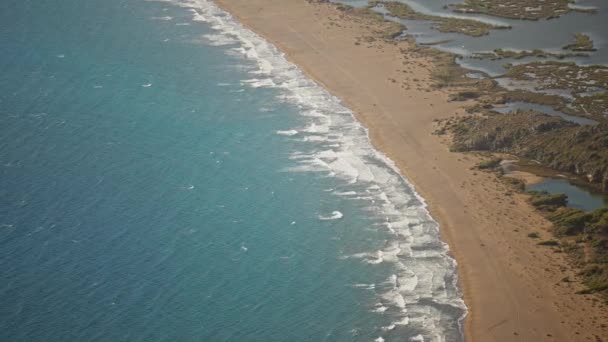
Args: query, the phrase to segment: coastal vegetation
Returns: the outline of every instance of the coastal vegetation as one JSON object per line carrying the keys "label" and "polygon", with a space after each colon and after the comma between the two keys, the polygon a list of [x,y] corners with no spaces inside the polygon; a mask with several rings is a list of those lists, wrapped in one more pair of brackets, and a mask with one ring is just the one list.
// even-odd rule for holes
{"label": "coastal vegetation", "polygon": [[608,67],[601,65],[581,66],[571,62],[534,62],[509,66],[505,76],[511,79],[530,82],[533,86],[534,90],[520,90],[517,94],[513,93],[510,95],[519,95],[520,100],[525,95],[526,101],[543,104],[548,104],[557,109],[569,114],[588,117],[600,121],[608,119]]}
{"label": "coastal vegetation", "polygon": [[[455,55],[442,52],[427,54],[439,62],[432,73],[437,85],[451,88],[451,99],[455,101],[475,101],[467,110],[471,115],[451,117],[441,122],[438,133],[451,135],[451,151],[468,152],[505,153],[537,162],[541,165],[553,170],[579,176],[584,182],[600,191],[608,192],[608,92],[608,69],[604,66],[580,66],[574,63],[548,62],[535,62],[508,66],[505,77],[534,84],[532,89],[506,89],[493,80],[465,80],[467,70],[457,65]],[[608,297],[608,207],[589,212],[567,207],[568,201],[566,194],[551,194],[544,192],[531,192],[530,203],[536,208],[553,224],[552,233],[554,238],[541,241],[536,245],[567,253],[578,270],[586,288],[578,293],[585,294],[598,293]],[[597,119],[598,125],[579,125],[560,118],[533,111],[518,111],[502,114],[493,111],[494,106],[516,101],[520,101],[547,105],[568,114]],[[516,191],[525,192],[525,185],[521,180],[503,176],[504,171],[501,166],[501,158],[492,157],[479,163],[476,168],[493,172]],[[550,55],[538,50],[516,52],[498,49],[487,55],[477,57],[499,59],[503,58],[546,57],[559,58],[559,55]],[[535,232],[527,234],[531,239],[540,239],[540,235]]]}
{"label": "coastal vegetation", "polygon": [[502,160],[502,158],[490,158],[492,159],[481,161],[483,162],[478,163],[477,168],[482,170],[487,169],[493,169],[499,166]]}
{"label": "coastal vegetation", "polygon": [[386,9],[391,16],[402,19],[411,20],[425,20],[433,22],[434,28],[441,32],[446,32],[459,33],[475,37],[486,35],[493,29],[508,29],[508,26],[501,26],[489,24],[481,21],[460,18],[446,17],[424,14],[416,11],[408,5],[404,3],[393,1],[369,1],[369,7],[376,7],[380,5]]}
{"label": "coastal vegetation", "polygon": [[[520,51],[505,49],[498,48],[488,52],[478,52],[473,54],[472,58],[478,59],[482,59],[497,60],[509,58],[514,59],[522,59],[527,57],[544,58],[554,58],[561,59],[573,57],[588,57],[588,55],[584,53],[553,53],[538,49],[530,50],[518,50]],[[586,50],[574,50],[577,51],[588,51]]]}
{"label": "coastal vegetation", "polygon": [[571,1],[567,0],[469,0],[465,0],[464,3],[451,5],[454,12],[463,13],[471,13],[484,14],[493,16],[513,19],[534,20],[555,18],[565,14],[571,11],[595,12],[595,9],[583,9],[570,6]]}
{"label": "coastal vegetation", "polygon": [[535,62],[523,64],[512,65],[509,67],[505,76],[518,80],[535,81],[537,90],[556,89],[568,90],[576,94],[587,92],[589,88],[608,89],[608,67],[599,65],[585,66],[580,66],[573,62]]}
{"label": "coastal vegetation", "polygon": [[[477,151],[505,153],[534,160],[553,169],[580,175],[599,190],[608,191],[608,127],[604,124],[593,126],[582,126],[554,117],[531,111],[518,111],[508,114],[488,113],[449,118],[442,123],[444,130],[452,135],[452,150],[462,152]],[[564,194],[552,194],[542,191],[528,191],[530,204],[539,210],[553,225],[552,232],[555,238],[538,242],[539,246],[550,247],[562,252],[567,252],[576,266],[581,270],[579,274],[587,288],[579,293],[600,293],[608,297],[608,206],[589,212],[575,208],[568,207],[568,197]],[[496,172],[502,176],[501,158],[493,157],[479,163],[477,168]],[[536,239],[541,237],[538,233],[529,233],[528,237]],[[523,186],[517,190],[525,191]]]}
{"label": "coastal vegetation", "polygon": [[563,252],[569,253],[573,262],[582,269],[579,274],[583,277],[586,289],[579,292],[583,294],[598,293],[608,296],[608,207],[604,207],[591,212],[566,207],[566,202],[562,201],[568,198],[564,195],[552,195],[542,192],[532,192],[531,197],[531,203],[544,213],[545,217],[553,223],[553,233],[557,240],[540,241],[539,245],[545,246],[560,247]]}
{"label": "coastal vegetation", "polygon": [[559,194],[549,195],[548,193],[536,192],[532,192],[531,204],[536,207],[542,209],[548,208],[552,208],[558,206],[566,206],[567,202],[567,196],[564,194]]}
{"label": "coastal vegetation", "polygon": [[547,240],[539,242],[538,245],[543,246],[550,246],[555,247],[560,245],[558,241],[551,239],[552,240]]}
{"label": "coastal vegetation", "polygon": [[[346,14],[350,15],[353,19],[366,21],[373,25],[373,29],[371,30],[374,36],[365,37],[364,41],[371,42],[378,38],[388,40],[392,40],[401,35],[406,28],[405,26],[399,23],[385,19],[383,15],[372,10],[368,7],[355,7],[344,4],[336,4],[336,8]],[[356,44],[362,44],[359,40]]]}
{"label": "coastal vegetation", "polygon": [[[483,152],[489,155],[506,154],[533,161],[549,169],[577,176],[590,187],[608,193],[608,68],[600,65],[582,66],[569,62],[552,61],[507,65],[506,74],[499,77],[519,81],[527,87],[506,88],[494,78],[470,78],[467,70],[456,63],[458,55],[419,45],[402,52],[431,58],[433,65],[431,73],[435,88],[447,88],[453,101],[470,101],[467,111],[469,115],[451,117],[440,122],[436,134],[449,134],[452,152]],[[569,254],[587,288],[579,293],[601,293],[608,296],[608,207],[589,212],[569,207],[566,194],[551,194],[544,192],[529,192],[530,205],[538,209],[553,225],[553,237],[548,239],[536,232],[528,233],[529,238],[538,239],[536,245]],[[403,35],[404,25],[389,27],[383,15],[371,9],[382,5],[388,15],[401,19],[432,21],[438,31],[463,33],[475,37],[486,35],[493,29],[504,28],[473,20],[442,17],[420,13],[405,4],[392,1],[370,1],[367,8],[341,7],[341,11],[372,19],[381,25],[371,26],[376,36],[390,40]],[[551,2],[515,0],[500,2],[492,0],[466,0],[464,4],[453,6],[456,12],[480,13],[502,17],[533,20],[558,16],[572,10],[567,1],[556,0]],[[574,43],[567,46],[563,54],[538,50],[519,50],[498,49],[485,53],[479,53],[472,58],[497,59],[549,58],[556,59],[587,56],[586,51],[592,51],[593,43],[589,37],[577,33]],[[571,115],[588,117],[598,122],[593,125],[581,125],[535,111],[517,111],[501,114],[493,111],[494,106],[516,101],[542,104]],[[525,192],[525,183],[519,179],[503,176],[502,157],[490,157],[476,165],[475,169],[493,172],[516,192]],[[573,282],[569,276],[563,282]]]}
{"label": "coastal vegetation", "polygon": [[588,35],[581,33],[576,33],[575,35],[575,39],[574,43],[569,44],[563,47],[563,49],[567,50],[576,51],[596,51],[595,47],[594,49],[594,44],[592,40]]}
{"label": "coastal vegetation", "polygon": [[490,113],[482,115],[473,115],[453,118],[445,122],[445,129],[453,134],[452,151],[483,151],[507,153],[523,158],[534,160],[549,168],[578,175],[583,178],[591,185],[603,191],[608,191],[608,128],[606,124],[581,126],[559,118],[532,111],[518,111],[505,114]]}
{"label": "coastal vegetation", "polygon": [[[568,197],[564,194],[551,194],[545,191],[528,191],[530,204],[539,210],[543,216],[553,223],[551,231],[553,238],[537,242],[537,246],[552,247],[554,251],[567,253],[573,263],[579,270],[578,275],[582,277],[582,282],[587,287],[577,293],[586,294],[598,293],[608,300],[608,205],[590,212],[575,208],[567,207]],[[499,158],[493,158],[478,164],[478,168],[496,172],[501,176]],[[532,239],[540,239],[541,235],[537,232],[531,232],[526,235]],[[573,282],[569,277],[564,277],[563,282]],[[500,178],[505,180],[513,178],[505,177]],[[525,191],[522,186],[521,192]]]}

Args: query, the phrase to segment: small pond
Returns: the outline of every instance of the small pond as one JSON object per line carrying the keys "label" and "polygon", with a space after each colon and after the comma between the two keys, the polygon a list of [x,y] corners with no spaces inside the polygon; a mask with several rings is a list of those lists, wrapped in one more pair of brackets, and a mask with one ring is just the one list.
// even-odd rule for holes
{"label": "small pond", "polygon": [[568,197],[568,207],[576,208],[588,211],[592,211],[608,204],[608,196],[604,194],[593,193],[586,189],[572,184],[566,180],[562,179],[548,179],[540,183],[531,185],[526,187],[527,190],[546,191],[552,194],[565,193]]}

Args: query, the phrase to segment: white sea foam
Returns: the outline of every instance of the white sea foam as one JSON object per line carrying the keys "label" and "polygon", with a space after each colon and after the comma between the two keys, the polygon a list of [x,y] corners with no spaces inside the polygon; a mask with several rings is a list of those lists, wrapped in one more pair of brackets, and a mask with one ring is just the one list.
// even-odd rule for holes
{"label": "white sea foam", "polygon": [[317,217],[321,220],[337,220],[343,218],[343,214],[339,211],[334,211],[329,215],[320,215]]}
{"label": "white sea foam", "polygon": [[378,313],[383,313],[388,310],[388,307],[381,305],[376,307],[371,311]]}
{"label": "white sea foam", "polygon": [[151,17],[150,19],[154,20],[169,21],[173,19],[173,17],[169,16],[164,16],[160,17]]}
{"label": "white sea foam", "polygon": [[347,191],[343,192],[333,192],[337,195],[340,196],[356,196],[357,194],[357,192],[355,191]]}
{"label": "white sea foam", "polygon": [[279,130],[275,132],[280,135],[291,136],[298,134],[298,131],[296,130]]}
{"label": "white sea foam", "polygon": [[[385,231],[393,237],[384,248],[345,256],[345,259],[359,259],[372,267],[379,264],[392,266],[394,274],[385,280],[379,279],[373,290],[378,293],[379,304],[370,310],[394,319],[391,324],[396,329],[406,325],[418,331],[424,340],[441,341],[461,339],[448,322],[462,319],[466,310],[456,284],[456,263],[448,254],[447,245],[440,240],[437,223],[430,217],[423,199],[413,190],[413,186],[401,175],[393,162],[371,146],[367,130],[354,118],[353,113],[342,105],[340,101],[310,79],[271,44],[243,26],[209,0],[164,0],[187,8],[192,12],[193,20],[207,23],[215,31],[203,38],[210,45],[224,45],[228,54],[244,59],[251,76],[240,84],[254,88],[274,88],[278,90],[278,100],[295,104],[300,110],[300,114],[306,122],[304,126],[276,132],[300,143],[305,147],[289,156],[294,165],[283,171],[290,172],[313,172],[343,180],[345,184],[335,193],[347,199],[363,203],[377,222],[374,227]],[[319,215],[320,220],[336,220],[344,217],[340,211]],[[375,341],[385,341],[381,336]]]}
{"label": "white sea foam", "polygon": [[381,328],[384,329],[382,330],[389,331],[394,330],[396,326],[395,324],[391,324],[389,325]]}
{"label": "white sea foam", "polygon": [[238,40],[232,37],[221,34],[205,34],[203,35],[202,36],[203,40],[207,42],[210,45],[217,46],[221,46],[238,44]]}
{"label": "white sea foam", "polygon": [[375,289],[376,284],[354,284],[353,287],[360,288],[368,290],[372,290]]}

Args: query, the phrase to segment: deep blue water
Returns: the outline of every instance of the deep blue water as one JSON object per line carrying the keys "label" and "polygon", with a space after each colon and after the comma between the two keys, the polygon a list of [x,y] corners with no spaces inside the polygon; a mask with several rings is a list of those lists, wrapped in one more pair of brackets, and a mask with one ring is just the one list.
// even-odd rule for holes
{"label": "deep blue water", "polygon": [[[242,40],[219,37],[212,23],[193,19],[193,11],[171,3],[136,0],[4,0],[0,14],[0,182],[0,341],[330,341],[417,340],[461,340],[458,323],[465,311],[455,284],[454,266],[438,236],[437,228],[412,190],[381,158],[372,154],[364,132],[345,111],[330,119],[327,108],[341,110],[325,98],[293,99],[296,93],[258,83],[260,60],[243,54]],[[332,128],[303,135],[301,127],[321,127]],[[345,126],[353,133],[335,134],[335,128]],[[190,4],[200,14],[208,3]]]}

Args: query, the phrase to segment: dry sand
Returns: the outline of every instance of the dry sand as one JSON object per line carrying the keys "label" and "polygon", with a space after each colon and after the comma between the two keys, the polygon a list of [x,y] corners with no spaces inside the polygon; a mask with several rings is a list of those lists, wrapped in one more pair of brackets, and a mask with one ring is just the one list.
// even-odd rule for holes
{"label": "dry sand", "polygon": [[[596,297],[573,294],[583,287],[568,264],[563,253],[556,253],[549,247],[536,246],[537,241],[526,236],[537,231],[543,239],[548,239],[548,223],[529,205],[522,194],[507,195],[508,189],[493,175],[471,169],[477,161],[474,156],[449,152],[447,145],[438,136],[432,135],[434,119],[448,116],[461,110],[462,103],[449,102],[447,93],[429,89],[431,61],[407,51],[413,47],[407,42],[394,43],[381,41],[365,42],[360,38],[371,36],[375,26],[372,22],[344,14],[329,4],[310,3],[304,0],[217,0],[218,4],[234,15],[249,28],[268,39],[287,54],[288,58],[345,103],[369,129],[373,144],[393,159],[427,201],[432,215],[439,221],[442,233],[458,263],[460,282],[469,311],[465,326],[467,341],[597,341],[608,338],[607,330],[601,325],[608,322],[605,311],[595,301]],[[560,281],[568,275],[574,282]]]}

